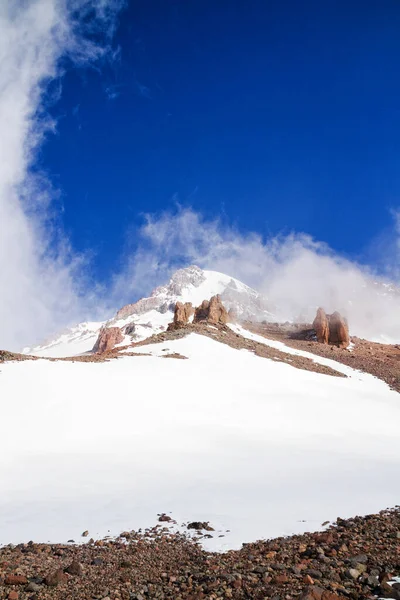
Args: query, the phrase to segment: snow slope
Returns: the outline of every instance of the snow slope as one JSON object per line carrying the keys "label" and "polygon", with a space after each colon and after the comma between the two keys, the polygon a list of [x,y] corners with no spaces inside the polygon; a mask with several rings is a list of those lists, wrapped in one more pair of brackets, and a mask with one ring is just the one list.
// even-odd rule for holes
{"label": "snow slope", "polygon": [[23,353],[44,357],[52,357],[57,358],[82,354],[92,349],[97,339],[100,330],[105,322],[83,322],[63,332],[53,340],[46,341],[39,346],[31,348],[27,347],[23,349]]}
{"label": "snow slope", "polygon": [[273,316],[267,309],[267,302],[264,297],[236,279],[218,272],[203,270],[195,266],[176,271],[167,285],[156,288],[149,298],[144,298],[132,304],[121,308],[111,320],[102,322],[88,322],[82,323],[64,332],[53,340],[32,348],[24,348],[23,353],[44,357],[65,357],[78,355],[90,351],[93,347],[102,326],[115,326],[123,328],[131,324],[135,325],[134,337],[127,336],[122,344],[145,339],[156,333],[162,332],[173,319],[174,306],[177,301],[186,302],[192,302],[193,306],[199,306],[204,299],[209,299],[216,294],[220,294],[227,309],[233,308],[239,316],[245,318],[269,318]]}
{"label": "snow slope", "polygon": [[[247,541],[319,528],[325,520],[371,512],[399,503],[400,479],[399,396],[381,381],[330,360],[328,364],[350,376],[339,378],[302,370],[227,346],[193,333],[187,338],[137,348],[136,352],[152,354],[99,363],[32,361],[9,363],[1,365],[0,390],[2,417],[2,447],[8,451],[0,453],[0,480],[6,493],[0,494],[0,543],[34,540],[55,541],[77,540],[85,529],[94,537],[155,524],[158,512],[170,512],[178,521],[209,520],[217,532],[206,544],[211,549],[235,548]],[[186,361],[161,356],[174,351],[188,357]],[[313,360],[326,363],[326,359],[314,356]]]}

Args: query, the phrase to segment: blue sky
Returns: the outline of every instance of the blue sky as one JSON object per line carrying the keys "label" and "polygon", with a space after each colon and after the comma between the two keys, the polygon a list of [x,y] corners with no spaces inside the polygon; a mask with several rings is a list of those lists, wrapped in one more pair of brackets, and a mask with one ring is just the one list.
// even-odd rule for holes
{"label": "blue sky", "polygon": [[400,104],[400,5],[394,0],[358,2],[270,1],[131,1],[121,15],[114,42],[114,60],[92,69],[71,69],[51,87],[62,96],[49,110],[57,119],[57,133],[48,137],[37,162],[61,192],[63,224],[75,251],[92,251],[94,278],[105,281],[116,271],[128,233],[134,241],[136,228],[143,222],[143,213],[156,213],[179,204],[191,206],[208,218],[219,216],[244,232],[255,231],[267,236],[299,230],[329,244],[335,251],[358,260],[369,259],[370,242],[391,226],[390,210],[399,206],[400,178],[399,162]]}

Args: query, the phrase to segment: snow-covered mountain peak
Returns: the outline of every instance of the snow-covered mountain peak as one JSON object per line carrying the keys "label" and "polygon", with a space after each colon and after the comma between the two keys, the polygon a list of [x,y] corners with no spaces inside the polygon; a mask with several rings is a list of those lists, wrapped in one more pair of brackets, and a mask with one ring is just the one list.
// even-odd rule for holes
{"label": "snow-covered mountain peak", "polygon": [[165,329],[172,320],[176,302],[190,302],[196,307],[204,300],[209,299],[214,295],[219,294],[227,310],[231,309],[242,319],[272,319],[273,315],[268,310],[267,300],[257,292],[239,281],[225,274],[200,268],[193,265],[176,271],[167,284],[155,288],[149,297],[142,298],[135,302],[124,306],[109,321],[96,323],[82,323],[64,332],[52,340],[34,348],[25,348],[24,352],[41,356],[60,357],[81,354],[92,349],[102,327],[120,327],[125,334],[124,343],[128,343],[134,340],[142,340]]}
{"label": "snow-covered mountain peak", "polygon": [[215,271],[203,270],[196,266],[191,266],[175,272],[168,283],[155,288],[149,298],[143,298],[134,303],[122,307],[117,313],[114,321],[125,319],[130,316],[143,314],[151,310],[156,310],[162,313],[173,311],[176,301],[191,302],[194,306],[198,305],[205,299],[210,299],[212,295],[219,294],[228,304],[227,308],[233,308],[242,315],[249,309],[249,317],[262,307],[261,296],[254,290],[237,280],[227,275]]}

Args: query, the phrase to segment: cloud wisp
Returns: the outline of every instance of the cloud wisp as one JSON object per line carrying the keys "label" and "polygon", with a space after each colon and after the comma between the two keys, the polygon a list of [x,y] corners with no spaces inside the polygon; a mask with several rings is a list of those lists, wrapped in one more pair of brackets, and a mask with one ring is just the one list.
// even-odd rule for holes
{"label": "cloud wisp", "polygon": [[57,214],[53,207],[53,201],[56,195],[45,175],[34,171],[37,152],[46,135],[53,131],[56,125],[46,112],[49,90],[56,88],[68,63],[83,65],[95,62],[106,56],[115,25],[115,18],[123,2],[117,0],[4,0],[0,5],[0,255],[0,346],[15,349],[28,340],[38,339],[74,317],[82,314],[82,298],[81,277],[83,258],[73,254],[57,223]]}
{"label": "cloud wisp", "polygon": [[400,325],[398,318],[400,307],[400,296],[395,293],[395,286],[391,286],[369,268],[358,264],[336,254],[323,242],[316,241],[306,234],[294,233],[265,240],[256,233],[242,233],[218,220],[207,220],[190,208],[179,208],[175,211],[146,216],[146,221],[139,233],[140,242],[135,252],[127,257],[125,269],[115,278],[114,293],[121,301],[145,293],[164,280],[177,268],[191,264],[229,274],[266,295],[269,299],[272,309],[280,320],[313,320],[317,306],[322,306],[329,312],[339,310],[349,318],[352,333],[373,339],[400,341]]}

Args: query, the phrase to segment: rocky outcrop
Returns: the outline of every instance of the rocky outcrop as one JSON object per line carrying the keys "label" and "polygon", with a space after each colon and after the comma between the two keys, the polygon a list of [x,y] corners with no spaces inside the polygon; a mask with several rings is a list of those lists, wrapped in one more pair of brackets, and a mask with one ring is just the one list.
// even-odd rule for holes
{"label": "rocky outcrop", "polygon": [[210,301],[204,299],[200,306],[198,306],[195,310],[193,321],[195,323],[206,320],[208,318]]}
{"label": "rocky outcrop", "polygon": [[339,312],[334,312],[329,318],[329,343],[344,347],[347,347],[350,341],[347,320],[341,316]]}
{"label": "rocky outcrop", "polygon": [[329,321],[324,309],[320,307],[318,308],[316,317],[313,323],[313,327],[316,333],[318,343],[329,344]]}
{"label": "rocky outcrop", "polygon": [[228,312],[222,303],[219,295],[215,295],[209,300],[203,300],[200,306],[194,309],[190,302],[185,303],[177,302],[175,306],[174,319],[168,326],[168,330],[171,331],[181,328],[188,324],[190,317],[194,314],[193,323],[197,323],[206,321],[215,324],[225,324],[230,320]]}
{"label": "rocky outcrop", "polygon": [[336,311],[331,315],[326,314],[323,308],[318,308],[316,317],[313,323],[313,327],[316,333],[317,340],[319,343],[336,345],[342,347],[347,347],[350,340],[347,320]]}
{"label": "rocky outcrop", "polygon": [[209,322],[219,324],[226,324],[229,319],[228,313],[221,301],[220,295],[216,295],[210,299],[208,319]]}
{"label": "rocky outcrop", "polygon": [[116,327],[103,327],[100,331],[99,336],[93,348],[92,352],[99,353],[103,353],[113,349],[115,345],[123,341],[124,340],[124,336],[120,328]]}
{"label": "rocky outcrop", "polygon": [[132,337],[135,333],[136,331],[136,326],[134,322],[131,322],[125,327],[124,332],[127,335],[131,335]]}
{"label": "rocky outcrop", "polygon": [[211,323],[218,324],[225,324],[229,321],[229,316],[227,311],[222,303],[219,295],[215,295],[209,300],[204,300],[200,306],[196,308],[193,321],[195,323],[203,321],[207,321]]}
{"label": "rocky outcrop", "polygon": [[174,318],[173,322],[168,325],[168,329],[169,331],[181,328],[188,324],[190,317],[195,313],[192,303],[188,302],[184,303],[178,301],[175,306],[174,314]]}

